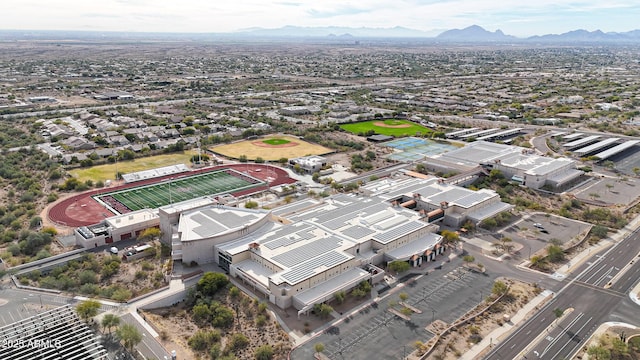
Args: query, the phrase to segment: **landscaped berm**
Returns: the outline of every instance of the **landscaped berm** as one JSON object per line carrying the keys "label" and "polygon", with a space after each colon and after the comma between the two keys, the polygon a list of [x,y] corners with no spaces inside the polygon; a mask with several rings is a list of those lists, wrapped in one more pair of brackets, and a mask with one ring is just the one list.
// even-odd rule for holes
{"label": "landscaped berm", "polygon": [[341,128],[349,132],[359,135],[367,135],[371,130],[376,134],[399,137],[406,136],[413,136],[425,134],[431,132],[431,130],[425,127],[410,121],[395,119],[388,119],[384,120],[375,120],[344,124],[340,125]]}
{"label": "landscaped berm", "polygon": [[229,158],[238,159],[243,155],[247,157],[247,160],[254,160],[259,157],[267,161],[276,161],[282,158],[290,159],[308,155],[320,155],[332,152],[331,149],[315,144],[308,143],[298,138],[287,136],[277,136],[265,138],[242,141],[213,147],[208,149],[215,153]]}

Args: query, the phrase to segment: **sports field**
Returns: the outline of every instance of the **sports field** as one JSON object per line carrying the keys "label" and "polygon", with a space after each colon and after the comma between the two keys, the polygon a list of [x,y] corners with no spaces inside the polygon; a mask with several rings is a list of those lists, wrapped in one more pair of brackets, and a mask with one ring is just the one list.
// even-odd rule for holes
{"label": "sports field", "polygon": [[286,139],[278,138],[272,138],[268,139],[262,140],[262,142],[271,145],[282,145],[290,143],[290,141]]}
{"label": "sports field", "polygon": [[187,177],[183,177],[146,186],[136,187],[94,196],[96,200],[110,207],[120,214],[147,208],[157,208],[169,204],[188,200],[207,195],[231,193],[263,185],[264,182],[231,169],[225,169],[219,171],[211,172]]}
{"label": "sports field", "polygon": [[267,161],[276,161],[282,158],[290,159],[303,156],[312,155],[319,155],[331,153],[333,150],[319,145],[310,143],[299,138],[283,135],[261,139],[241,141],[208,148],[213,152],[229,158],[238,159],[243,156],[246,156],[248,160],[254,160],[259,157]]}
{"label": "sports field", "polygon": [[384,120],[375,120],[353,123],[343,124],[339,126],[346,131],[360,135],[365,134],[370,131],[373,131],[377,134],[399,137],[406,136],[415,136],[418,134],[425,134],[431,132],[430,129],[410,121],[397,119],[388,119]]}
{"label": "sports field", "polygon": [[186,151],[182,153],[165,154],[147,157],[137,158],[133,160],[124,161],[120,161],[116,164],[108,164],[70,170],[69,173],[81,182],[85,182],[87,180],[98,181],[115,180],[116,171],[124,174],[157,168],[167,166],[179,164],[189,164],[191,157],[197,153],[194,151]]}

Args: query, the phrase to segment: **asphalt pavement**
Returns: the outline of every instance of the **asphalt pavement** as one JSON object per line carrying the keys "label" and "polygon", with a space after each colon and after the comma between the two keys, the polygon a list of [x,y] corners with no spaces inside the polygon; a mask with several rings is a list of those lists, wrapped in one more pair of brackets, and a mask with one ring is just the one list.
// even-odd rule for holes
{"label": "asphalt pavement", "polygon": [[[577,275],[565,278],[563,282],[564,286],[556,295],[554,299],[549,302],[538,312],[492,350],[484,359],[558,359],[571,358],[589,338],[601,323],[609,321],[620,321],[620,313],[627,317],[624,321],[636,325],[640,325],[640,311],[629,311],[634,307],[628,294],[638,280],[637,276],[640,272],[640,262],[637,257],[640,250],[640,237],[636,231],[606,251],[593,255],[590,260],[577,268]],[[571,313],[560,319],[556,317],[555,309],[566,310],[571,309]]]}

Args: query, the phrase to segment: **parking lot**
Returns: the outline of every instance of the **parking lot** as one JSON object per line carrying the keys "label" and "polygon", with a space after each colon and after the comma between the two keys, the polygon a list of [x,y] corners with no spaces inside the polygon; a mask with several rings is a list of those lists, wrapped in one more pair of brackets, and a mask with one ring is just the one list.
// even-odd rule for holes
{"label": "parking lot", "polygon": [[[514,247],[520,248],[520,255],[529,257],[545,248],[553,238],[564,244],[580,237],[590,229],[591,225],[583,222],[551,215],[535,213],[524,217],[500,233],[493,241],[498,241],[503,236],[511,238]],[[534,225],[539,223],[539,227]]]}
{"label": "parking lot", "polygon": [[607,204],[618,204],[627,205],[633,202],[637,197],[640,191],[637,179],[626,177],[622,179],[605,177],[606,178],[595,179],[586,183],[579,187],[572,190],[572,192],[579,200],[587,200],[603,202]]}
{"label": "parking lot", "polygon": [[[406,282],[407,284],[378,302],[371,302],[365,307],[354,313],[346,315],[343,321],[331,326],[318,336],[294,351],[292,355],[292,359],[308,359],[313,357],[315,343],[323,343],[325,347],[324,355],[331,359],[400,359],[414,350],[415,341],[426,341],[435,335],[424,329],[436,318],[450,324],[478,304],[482,298],[489,295],[494,278],[489,276],[468,271],[460,266],[460,259],[448,263],[444,264],[442,269]],[[422,311],[422,313],[412,313],[410,321],[403,320],[387,311],[391,304],[398,303],[401,291],[408,295],[407,303]]]}

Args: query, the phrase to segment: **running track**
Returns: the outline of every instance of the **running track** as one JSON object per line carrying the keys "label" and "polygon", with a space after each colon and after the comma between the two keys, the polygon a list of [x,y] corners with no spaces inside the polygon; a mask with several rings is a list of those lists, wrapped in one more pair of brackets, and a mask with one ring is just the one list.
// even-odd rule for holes
{"label": "running track", "polygon": [[[276,186],[284,184],[291,184],[297,181],[289,177],[287,172],[281,168],[268,165],[250,163],[252,164],[237,164],[221,165],[200,169],[185,173],[175,174],[157,178],[121,185],[115,187],[93,190],[67,198],[52,206],[47,215],[51,221],[62,226],[77,227],[90,225],[98,223],[106,217],[115,215],[97,202],[91,196],[101,193],[136,187],[160,182],[173,177],[194,175],[227,168],[231,168],[239,172],[249,172],[250,175],[261,180],[265,180],[270,176],[274,178],[269,186]],[[237,197],[259,192],[267,190],[267,185],[238,192],[231,194]]]}

